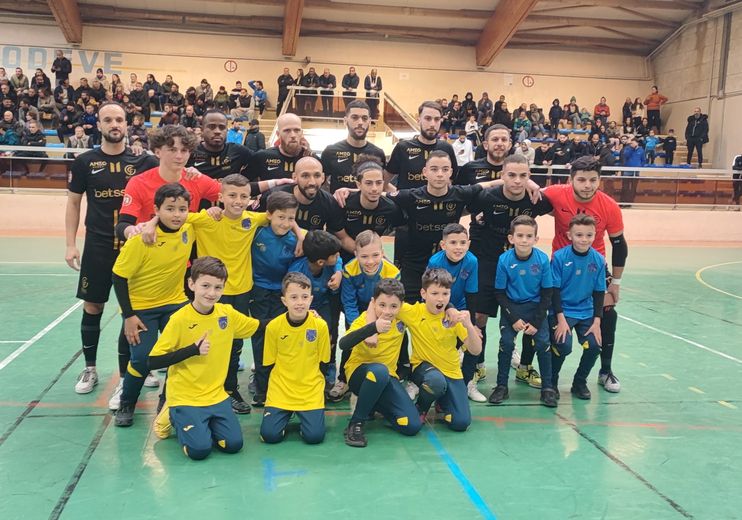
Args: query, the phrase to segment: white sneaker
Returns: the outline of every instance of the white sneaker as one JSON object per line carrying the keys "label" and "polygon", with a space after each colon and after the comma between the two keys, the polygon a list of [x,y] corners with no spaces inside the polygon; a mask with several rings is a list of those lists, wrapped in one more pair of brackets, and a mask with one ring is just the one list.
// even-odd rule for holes
{"label": "white sneaker", "polygon": [[345,382],[338,380],[329,392],[329,397],[333,402],[337,402],[343,399],[344,395],[348,392],[348,386]]}
{"label": "white sneaker", "polygon": [[98,379],[97,372],[95,367],[86,367],[81,373],[75,386],[75,392],[79,394],[87,394],[93,391],[94,387],[98,384]]}
{"label": "white sneaker", "polygon": [[598,380],[599,385],[603,386],[606,391],[613,393],[619,393],[621,388],[620,382],[616,376],[611,372],[606,373],[600,373]]}
{"label": "white sneaker", "polygon": [[512,354],[511,363],[512,368],[517,369],[520,364],[520,353],[516,350],[518,349],[514,349]]}
{"label": "white sneaker", "polygon": [[144,386],[150,388],[158,388],[160,384],[160,381],[156,375],[151,372],[150,371],[146,377],[145,376]]}
{"label": "white sneaker", "polygon": [[467,385],[467,393],[469,399],[475,402],[487,402],[487,397],[481,393],[478,389],[474,380],[471,380]]}
{"label": "white sneaker", "polygon": [[120,405],[121,396],[123,388],[123,378],[121,378],[116,386],[110,399],[108,405],[109,409],[114,411],[119,409]]}
{"label": "white sneaker", "polygon": [[410,381],[407,381],[405,389],[410,399],[414,401],[419,393],[419,387],[414,383]]}
{"label": "white sneaker", "polygon": [[350,411],[351,415],[353,415],[355,410],[358,398],[357,394],[351,393],[349,400],[350,407]]}

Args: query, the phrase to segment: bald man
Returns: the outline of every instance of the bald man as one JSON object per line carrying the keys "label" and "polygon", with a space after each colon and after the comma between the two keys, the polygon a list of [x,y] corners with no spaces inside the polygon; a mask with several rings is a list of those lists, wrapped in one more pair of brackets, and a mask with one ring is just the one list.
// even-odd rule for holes
{"label": "bald man", "polygon": [[287,113],[280,116],[277,121],[278,136],[279,140],[277,146],[261,150],[252,156],[248,169],[248,175],[251,180],[267,180],[285,178],[291,178],[295,169],[296,162],[303,157],[312,155],[308,142],[304,139],[301,118],[293,113]]}

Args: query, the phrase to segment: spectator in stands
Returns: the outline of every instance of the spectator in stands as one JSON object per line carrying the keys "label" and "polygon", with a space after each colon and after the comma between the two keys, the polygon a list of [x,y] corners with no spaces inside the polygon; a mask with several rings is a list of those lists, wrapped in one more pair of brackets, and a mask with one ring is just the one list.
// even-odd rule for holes
{"label": "spectator in stands", "polygon": [[319,86],[319,76],[317,75],[314,67],[310,67],[308,72],[302,79],[302,84],[300,84],[308,90],[303,90],[304,105],[302,109],[303,113],[314,114],[316,106],[317,90]]}
{"label": "spectator in stands", "polygon": [[[644,149],[640,146],[639,141],[636,137],[630,139],[628,146],[625,146],[621,152],[621,165],[625,167],[643,167],[645,164],[645,156]],[[637,182],[634,178],[639,176],[639,171],[621,171],[621,177],[631,177],[632,179],[622,181],[621,198],[621,202],[630,203],[634,201],[637,187]]]}
{"label": "spectator in stands", "polygon": [[536,135],[539,133],[544,134],[546,133],[545,122],[545,118],[542,109],[538,108],[535,103],[531,103],[527,115],[531,123],[530,138]]}
{"label": "spectator in stands", "polygon": [[[552,165],[566,165],[570,163],[574,160],[574,144],[569,140],[567,135],[560,133],[557,138],[557,142],[553,145],[551,150],[552,160]],[[566,182],[566,178],[560,178],[557,182],[562,183]],[[557,173],[565,173],[561,171]]]}
{"label": "spectator in stands", "polygon": [[17,112],[17,108],[15,104],[11,98],[7,97],[5,98],[4,98],[0,104],[0,112],[9,111],[10,111],[15,114]]}
{"label": "spectator in stands", "polygon": [[473,160],[473,146],[471,141],[467,137],[465,129],[458,132],[458,137],[452,144],[456,159],[459,168]]}
{"label": "spectator in stands", "polygon": [[530,166],[533,166],[535,162],[536,151],[531,146],[532,142],[528,139],[524,139],[517,144],[515,148],[514,155],[519,155],[524,157],[527,159]]}
{"label": "spectator in stands", "polygon": [[64,80],[68,80],[72,70],[72,65],[70,61],[64,54],[62,50],[56,50],[56,57],[52,64],[51,71],[55,73],[56,81],[57,86]]}
{"label": "spectator in stands", "polygon": [[587,107],[583,107],[580,112],[580,118],[581,128],[585,129],[589,126],[593,126],[593,121],[592,116],[590,112]]}
{"label": "spectator in stands", "polygon": [[378,109],[380,93],[382,89],[382,80],[380,76],[378,76],[377,69],[373,68],[370,72],[370,74],[365,77],[364,83],[364,87],[366,91],[366,101],[370,109],[370,116],[372,120],[378,119],[379,115]]}
{"label": "spectator in stands", "polygon": [[9,81],[10,78],[9,77],[5,68],[4,67],[0,67],[0,82],[5,81]]}
{"label": "spectator in stands", "polygon": [[57,134],[60,142],[65,142],[66,137],[74,134],[74,128],[80,124],[81,112],[78,108],[78,105],[72,102],[68,102],[63,110],[60,112],[59,123],[57,130]]}
{"label": "spectator in stands", "polygon": [[674,154],[677,147],[677,139],[675,136],[674,129],[669,129],[668,134],[662,141],[662,145],[665,156],[665,165],[672,165],[674,161]]}
{"label": "spectator in stands", "polygon": [[640,124],[635,127],[635,132],[636,136],[640,139],[640,144],[642,144],[644,137],[648,135],[650,130],[649,121],[647,117],[643,117]]}
{"label": "spectator in stands", "polygon": [[260,122],[256,119],[252,119],[249,123],[248,130],[244,142],[244,146],[253,152],[256,152],[263,149],[266,149],[266,140],[264,134],[260,130]]}
{"label": "spectator in stands", "polygon": [[19,99],[18,114],[18,121],[26,122],[32,119],[40,122],[40,117],[39,112],[36,106],[31,105],[28,97],[25,96]]}
{"label": "spectator in stands", "polygon": [[191,105],[195,105],[196,101],[198,97],[196,93],[196,90],[193,86],[188,87],[184,96],[184,101],[183,106],[181,109],[181,114],[186,106]]}
{"label": "spectator in stands", "polygon": [[118,83],[120,84],[115,84],[113,95],[113,100],[119,103],[123,104],[124,100],[124,98],[126,95],[123,84]]}
{"label": "spectator in stands", "polygon": [[164,108],[163,114],[158,124],[158,127],[169,125],[178,125],[180,117],[175,111],[173,106],[169,103],[165,103]]}
{"label": "spectator in stands", "polygon": [[280,115],[283,105],[289,94],[289,87],[296,84],[294,79],[291,75],[288,67],[285,67],[282,74],[277,78],[278,92],[276,107],[276,116]]}
{"label": "spectator in stands", "polygon": [[110,91],[110,83],[104,73],[102,68],[97,68],[96,70],[96,74],[94,80],[98,80],[105,90]]}
{"label": "spectator in stands", "polygon": [[660,142],[660,138],[657,136],[654,127],[649,132],[649,133],[644,139],[645,163],[652,164],[652,166],[655,162],[656,152],[657,147]]}
{"label": "spectator in stands", "polygon": [[595,105],[593,113],[594,119],[596,123],[599,121],[606,125],[608,124],[608,119],[611,113],[605,97],[601,97],[599,103]]}
{"label": "spectator in stands", "polygon": [[183,94],[179,92],[179,85],[173,82],[169,92],[166,98],[166,102],[170,104],[174,112],[180,114],[185,103],[185,98]]}
{"label": "spectator in stands", "polygon": [[473,99],[473,95],[472,92],[467,92],[464,100],[461,105],[461,107],[464,113],[465,118],[468,122],[470,116],[477,115],[477,107],[476,103]]}
{"label": "spectator in stands", "polygon": [[107,91],[97,78],[92,80],[92,84],[88,92],[91,97],[98,103],[105,101]]}
{"label": "spectator in stands", "polygon": [[162,105],[161,100],[162,88],[160,84],[156,79],[153,74],[147,74],[145,83],[143,85],[143,89],[146,93],[148,98],[148,107],[153,104],[156,111],[161,111]]}
{"label": "spectator in stands", "polygon": [[632,118],[632,123],[634,127],[638,127],[644,117],[645,117],[644,106],[640,98],[636,97],[634,102],[631,106]]}
{"label": "spectator in stands", "polygon": [[4,111],[2,121],[0,121],[0,145],[16,146],[20,144],[20,137],[23,127],[19,125],[15,119],[12,111]]}
{"label": "spectator in stands", "polygon": [[80,96],[77,100],[77,104],[83,109],[88,105],[92,104],[93,105],[97,104],[93,98],[89,94],[87,91],[83,91]]}
{"label": "spectator in stands", "polygon": [[234,88],[230,92],[229,98],[230,100],[230,109],[237,107],[236,101],[240,94],[243,89],[241,81],[237,81]]}
{"label": "spectator in stands", "polygon": [[51,90],[51,81],[41,68],[37,68],[33,76],[30,81],[29,88],[33,87],[38,90],[44,88]]}
{"label": "spectator in stands", "polygon": [[195,113],[193,105],[187,105],[181,118],[180,119],[180,124],[191,131],[200,126],[199,120]]}
{"label": "spectator in stands", "polygon": [[493,124],[502,124],[510,128],[513,126],[512,121],[512,117],[507,107],[507,103],[504,101],[498,101],[499,108],[496,103],[496,107],[494,110],[492,120]]}
{"label": "spectator in stands", "polygon": [[564,117],[564,112],[561,106],[559,98],[555,98],[549,111],[550,131],[552,137],[556,137],[557,134],[560,127],[560,124]]}
{"label": "spectator in stands", "polygon": [[448,109],[448,120],[449,132],[452,134],[457,135],[460,130],[464,130],[466,122],[460,101],[457,101],[451,104],[453,105]]}
{"label": "spectator in stands", "polygon": [[144,117],[146,122],[150,120],[150,108],[149,99],[147,93],[144,89],[142,83],[137,81],[135,84],[134,88],[129,95],[129,100],[135,109],[135,113],[141,113]]}
{"label": "spectator in stands", "polygon": [[621,134],[624,135],[629,135],[633,137],[636,132],[636,130],[633,123],[633,117],[631,118],[626,118],[623,125],[621,129]]}
{"label": "spectator in stands", "polygon": [[235,106],[230,112],[233,119],[237,121],[243,121],[248,119],[248,113],[251,109],[252,97],[248,94],[247,90],[243,88],[240,92],[240,95],[234,100]]}
{"label": "spectator in stands", "polygon": [[[731,203],[739,207],[735,208],[739,211],[740,201],[742,197],[742,155],[737,155],[733,158],[732,167],[733,172],[732,176],[733,182],[733,194]],[[672,133],[672,130],[668,131]]]}
{"label": "spectator in stands", "polygon": [[613,166],[615,163],[615,158],[610,146],[600,140],[598,134],[593,134],[590,141],[587,145],[588,154],[592,156],[603,166]]}
{"label": "spectator in stands", "polygon": [[[617,125],[616,121],[610,121],[605,131],[607,139],[616,138],[620,137],[621,129]],[[624,118],[624,120],[630,120],[630,116],[626,117],[628,118]]]}
{"label": "spectator in stands", "polygon": [[[24,146],[44,148],[46,145],[46,137],[41,126],[35,121],[31,121],[25,131],[22,132],[20,145]],[[16,155],[29,158],[47,158],[48,156],[46,152],[38,151],[25,151],[21,152],[16,152]],[[44,172],[46,165],[46,161],[40,161],[39,169],[39,173]],[[21,161],[20,163],[26,170],[28,174],[29,171],[29,162],[25,161]]]}
{"label": "spectator in stands", "polygon": [[226,87],[222,85],[219,89],[214,96],[214,107],[223,113],[227,112],[229,108],[229,95],[226,90]]}
{"label": "spectator in stands", "polygon": [[588,148],[588,143],[582,139],[582,134],[576,134],[572,140],[573,150],[573,158],[577,159],[584,156],[590,155]]}
{"label": "spectator in stands", "polygon": [[[28,100],[30,105],[32,106],[37,107],[38,103],[38,92],[34,87],[30,87],[27,93],[24,97]],[[47,92],[51,92],[51,89],[46,89]]]}
{"label": "spectator in stands", "polygon": [[501,108],[502,103],[506,102],[506,100],[505,95],[500,95],[498,99],[499,100],[494,103],[493,110],[493,114]]}
{"label": "spectator in stands", "polygon": [[477,146],[480,142],[480,138],[479,125],[477,121],[477,117],[475,114],[471,114],[465,126],[465,131],[467,138],[471,141],[473,146]]}
{"label": "spectator in stands", "polygon": [[709,141],[708,135],[709,129],[707,114],[702,114],[700,107],[696,107],[693,114],[687,118],[687,125],[685,131],[685,136],[687,143],[687,163],[691,165],[694,149],[697,150],[698,162],[698,167],[701,168],[703,161],[703,154],[702,149],[703,145]]}
{"label": "spectator in stands", "polygon": [[144,125],[144,116],[140,113],[135,113],[132,119],[132,123],[128,128],[128,134],[129,146],[134,146],[138,143],[145,150],[149,150],[149,145],[147,129]]}
{"label": "spectator in stands", "polygon": [[241,145],[244,143],[245,133],[238,120],[233,120],[232,127],[228,130],[226,138],[226,143],[233,143]]}
{"label": "spectator in stands", "polygon": [[82,94],[85,93],[89,95],[91,91],[91,87],[89,83],[87,78],[84,77],[80,79],[80,84],[76,90],[75,88],[75,100],[79,100]]}
{"label": "spectator in stands", "polygon": [[[90,136],[86,135],[83,127],[78,125],[74,127],[73,133],[67,140],[65,144],[67,148],[71,148],[83,150],[92,148],[92,144],[90,141]],[[68,158],[74,158],[84,152],[81,151],[79,152],[74,152],[64,155]]]}
{"label": "spectator in stands", "polygon": [[326,90],[320,91],[322,103],[322,116],[329,117],[333,115],[333,102],[334,90],[337,86],[336,78],[335,75],[331,74],[329,68],[324,68],[323,75],[318,78],[319,86]]}
{"label": "spectator in stands", "polygon": [[580,111],[575,101],[574,96],[568,105],[565,106],[564,114],[562,119],[562,123],[565,128],[567,124],[571,124],[572,128],[575,129],[581,128],[581,122]]}
{"label": "spectator in stands", "polygon": [[197,97],[203,97],[204,101],[212,101],[214,96],[213,90],[207,79],[203,78],[200,82],[199,86],[195,90]]}
{"label": "spectator in stands", "polygon": [[[47,91],[43,90],[39,92],[37,104],[38,111],[42,114],[49,114],[48,118],[51,118],[52,122],[52,127],[57,127],[60,112],[58,107],[58,103]],[[74,103],[73,98],[66,96],[62,99],[66,100],[60,106],[65,106],[70,102]],[[43,115],[42,118],[46,118]]]}
{"label": "spectator in stands", "polygon": [[651,92],[644,101],[644,105],[646,106],[647,114],[649,121],[648,128],[656,128],[657,132],[660,132],[661,128],[661,121],[660,110],[662,105],[668,102],[668,98],[658,92],[658,87],[655,85],[651,87]]}
{"label": "spectator in stands", "polygon": [[10,84],[2,84],[0,87],[0,103],[5,99],[10,99],[14,106],[17,102],[17,94],[12,88]]}
{"label": "spectator in stands", "polygon": [[161,106],[164,107],[164,105],[167,100],[167,98],[170,94],[174,83],[173,79],[171,75],[166,75],[165,81],[161,83],[160,87],[161,97]]}
{"label": "spectator in stands", "polygon": [[263,81],[258,80],[248,81],[248,85],[253,91],[252,97],[253,103],[253,108],[257,110],[259,114],[255,114],[255,110],[252,111],[252,114],[249,114],[249,119],[259,119],[262,115],[266,106],[267,100],[267,93],[264,89]]}
{"label": "spectator in stands", "polygon": [[70,85],[68,79],[64,79],[54,90],[54,100],[57,104],[57,108],[61,109],[64,106],[70,101],[76,101],[75,93],[74,89]]}
{"label": "spectator in stands", "polygon": [[118,86],[121,86],[123,92],[123,84],[121,80],[119,75],[115,73],[113,73],[111,77],[110,88],[110,93],[115,94]]}
{"label": "spectator in stands", "polygon": [[477,104],[478,121],[481,125],[487,117],[491,117],[493,112],[493,103],[489,98],[487,92],[483,92],[481,97]]}
{"label": "spectator in stands", "polygon": [[[304,94],[305,90],[296,90],[294,98],[295,112],[298,114],[302,114],[305,106],[306,100]],[[303,69],[299,68],[297,72],[296,78],[294,78],[294,85],[299,86],[303,86],[304,77],[304,73]]]}
{"label": "spectator in stands", "polygon": [[513,140],[518,143],[526,139],[530,136],[531,128],[532,128],[530,120],[526,116],[526,110],[520,109],[517,117],[514,121],[513,126],[513,133],[514,137]]}
{"label": "spectator in stands", "polygon": [[360,78],[356,73],[355,67],[350,67],[348,73],[343,76],[341,84],[343,90],[342,94],[343,96],[344,108],[347,108],[348,103],[352,102],[357,96],[357,90],[360,82]]}
{"label": "spectator in stands", "polygon": [[532,178],[539,186],[544,187],[546,186],[548,167],[552,164],[553,158],[552,148],[546,140],[543,140],[535,151],[534,156],[534,167],[532,170]]}
{"label": "spectator in stands", "polygon": [[84,112],[81,116],[80,122],[86,134],[90,136],[93,145],[101,143],[99,138],[100,134],[98,128],[98,115],[96,111],[96,107],[93,105],[87,105]]}

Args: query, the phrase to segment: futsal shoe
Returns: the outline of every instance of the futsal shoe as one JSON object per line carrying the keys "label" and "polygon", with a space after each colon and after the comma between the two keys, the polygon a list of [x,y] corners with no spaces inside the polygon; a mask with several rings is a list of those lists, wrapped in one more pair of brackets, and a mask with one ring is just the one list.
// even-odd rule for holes
{"label": "futsal shoe", "polygon": [[247,386],[249,394],[255,394],[256,392],[255,373],[251,372],[248,379],[248,386]]}
{"label": "futsal shoe", "polygon": [[118,409],[115,414],[115,426],[120,427],[129,427],[133,425],[133,420],[135,408],[135,404],[129,403],[121,403]]}
{"label": "futsal shoe", "polygon": [[255,394],[251,403],[252,408],[253,407],[262,408],[265,406],[266,395],[261,395]]}
{"label": "futsal shoe", "polygon": [[123,377],[119,381],[112,394],[108,404],[109,409],[113,411],[118,410],[120,404],[121,396],[123,388]]}
{"label": "futsal shoe", "polygon": [[153,433],[160,439],[167,439],[172,433],[172,425],[170,421],[169,410],[169,406],[166,402],[157,415],[153,423]]}
{"label": "futsal shoe", "polygon": [[330,402],[341,402],[348,391],[349,387],[345,382],[338,380],[329,392],[328,395]]}
{"label": "futsal shoe", "polygon": [[498,405],[509,398],[509,391],[507,386],[503,385],[497,385],[487,401],[492,404]]}
{"label": "futsal shoe", "polygon": [[525,383],[534,388],[541,388],[542,384],[541,378],[539,373],[534,369],[532,365],[525,366],[520,364],[516,370],[515,378],[517,382]]}
{"label": "futsal shoe", "polygon": [[418,395],[419,393],[419,388],[416,384],[411,381],[407,381],[405,388],[406,392],[411,400],[414,401]]}
{"label": "futsal shoe", "polygon": [[232,409],[235,412],[233,413],[245,415],[251,413],[251,408],[249,404],[248,404],[237,390],[234,390],[230,397],[230,401]]}
{"label": "futsal shoe", "polygon": [[518,349],[514,349],[511,358],[511,364],[512,368],[516,369],[519,367],[520,363],[520,353],[516,350]]}
{"label": "futsal shoe", "polygon": [[160,380],[159,379],[156,375],[151,372],[149,372],[145,378],[145,380],[143,386],[150,388],[158,388],[160,384]]}
{"label": "futsal shoe", "polygon": [[571,393],[576,397],[583,400],[591,400],[591,393],[586,384],[584,383],[573,383],[571,390]]}
{"label": "futsal shoe", "polygon": [[541,391],[541,397],[540,399],[543,405],[550,408],[555,408],[558,406],[557,399],[557,393],[554,389],[546,388]]}
{"label": "futsal shoe", "polygon": [[467,385],[467,394],[469,399],[475,402],[483,403],[487,401],[487,397],[481,393],[478,389],[475,381],[471,380]]}
{"label": "futsal shoe", "polygon": [[95,367],[87,367],[81,373],[75,386],[75,392],[79,394],[87,394],[93,391],[94,387],[98,384],[98,375]]}
{"label": "futsal shoe", "polygon": [[345,442],[348,446],[357,447],[367,447],[367,440],[364,433],[364,425],[360,422],[351,422],[344,431]]}
{"label": "futsal shoe", "polygon": [[616,376],[611,372],[605,373],[599,373],[598,380],[599,385],[603,386],[605,390],[611,393],[619,393],[621,388],[620,382]]}

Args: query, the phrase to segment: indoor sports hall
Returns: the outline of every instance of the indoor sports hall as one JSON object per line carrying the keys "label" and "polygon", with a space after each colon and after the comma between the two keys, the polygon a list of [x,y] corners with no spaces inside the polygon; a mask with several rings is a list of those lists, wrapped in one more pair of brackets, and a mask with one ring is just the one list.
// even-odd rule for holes
{"label": "indoor sports hall", "polygon": [[[0,519],[320,519],[349,518],[470,519],[742,519],[742,392],[737,383],[742,376],[742,147],[737,126],[742,116],[742,2],[726,0],[463,0],[454,4],[440,0],[238,0],[30,0],[0,3],[0,419]],[[390,158],[396,146],[421,134],[420,103],[435,100],[443,109],[436,139],[472,161],[477,147],[488,159],[485,127],[505,123],[514,153],[528,158],[532,178],[543,188],[570,182],[568,165],[555,152],[601,157],[600,190],[619,204],[628,251],[621,286],[612,369],[620,381],[620,391],[608,391],[598,380],[599,358],[586,383],[592,395],[587,401],[570,394],[569,381],[579,362],[579,343],[563,364],[558,408],[541,406],[540,389],[516,380],[516,369],[509,369],[509,399],[498,405],[468,399],[472,422],[465,432],[451,431],[443,413],[430,410],[416,436],[398,435],[379,413],[365,422],[366,449],[348,447],[343,436],[356,404],[349,394],[325,402],[325,441],[313,446],[302,441],[295,417],[278,445],[260,442],[262,406],[236,416],[245,445],[234,455],[213,450],[206,460],[190,460],[175,435],[161,440],[152,429],[166,373],[153,371],[161,387],[143,387],[130,428],[119,428],[108,402],[120,383],[117,347],[123,318],[113,290],[100,318],[96,385],[85,393],[76,391],[86,365],[81,340],[80,274],[69,265],[70,243],[83,252],[87,201],[84,196],[77,233],[69,234],[71,168],[78,155],[108,146],[96,112],[112,101],[121,104],[128,119],[141,117],[142,135],[127,134],[127,147],[175,121],[201,140],[207,110],[220,110],[242,146],[260,133],[268,150],[282,141],[278,117],[296,113],[311,151],[319,155],[352,132],[344,118],[349,97],[367,101],[371,121],[366,138]],[[472,382],[485,397],[493,393],[498,367],[499,318],[488,319],[485,369]],[[255,361],[247,339],[237,381],[248,404]],[[551,256],[555,218],[540,215],[536,248]],[[396,230],[382,237],[385,256],[394,261]],[[124,198],[112,190],[95,198]],[[301,82],[315,70],[318,83]],[[460,105],[472,94],[471,112]]]}

